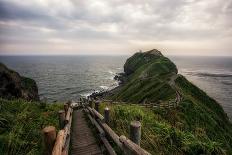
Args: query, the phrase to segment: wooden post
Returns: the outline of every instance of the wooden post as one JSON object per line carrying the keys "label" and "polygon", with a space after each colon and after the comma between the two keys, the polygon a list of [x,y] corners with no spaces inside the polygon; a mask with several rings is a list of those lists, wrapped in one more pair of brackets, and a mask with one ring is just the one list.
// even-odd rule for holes
{"label": "wooden post", "polygon": [[63,144],[64,140],[63,142],[64,138],[64,130],[60,130],[57,135],[56,141],[53,148],[52,155],[66,155],[66,152],[63,152],[62,154],[62,148]]}
{"label": "wooden post", "polygon": [[100,105],[99,101],[96,101],[95,104],[95,109],[98,113],[99,111],[99,103]]}
{"label": "wooden post", "polygon": [[93,107],[93,101],[91,99],[89,102],[89,105],[92,109]]}
{"label": "wooden post", "polygon": [[65,111],[64,110],[60,110],[58,113],[59,117],[59,125],[60,129],[63,129],[64,127],[65,115]]}
{"label": "wooden post", "polygon": [[105,123],[109,125],[110,119],[110,110],[107,106],[104,110],[104,117]]}
{"label": "wooden post", "polygon": [[44,139],[44,144],[45,148],[44,153],[46,155],[51,155],[52,153],[53,148],[56,138],[56,130],[54,126],[48,126],[46,127],[42,130]]}
{"label": "wooden post", "polygon": [[67,107],[70,107],[72,102],[70,99],[66,104],[69,106]]}
{"label": "wooden post", "polygon": [[65,103],[64,106],[65,116],[66,116],[68,109],[68,104]]}
{"label": "wooden post", "polygon": [[130,137],[131,141],[132,141],[138,145],[140,145],[141,135],[141,123],[138,121],[132,121],[130,125]]}

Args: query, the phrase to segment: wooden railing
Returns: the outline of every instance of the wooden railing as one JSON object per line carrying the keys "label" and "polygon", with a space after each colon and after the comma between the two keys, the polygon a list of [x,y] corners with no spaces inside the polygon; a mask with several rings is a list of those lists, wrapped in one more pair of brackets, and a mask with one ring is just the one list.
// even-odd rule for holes
{"label": "wooden railing", "polygon": [[130,131],[131,131],[130,135],[130,139],[127,138],[123,135],[119,136],[110,128],[108,124],[110,119],[110,115],[109,114],[110,110],[107,106],[104,110],[104,116],[99,113],[96,109],[99,109],[99,102],[95,102],[95,108],[93,108],[93,103],[88,104],[86,100],[85,103],[85,112],[87,113],[88,117],[91,121],[98,131],[102,141],[108,153],[108,154],[112,155],[116,155],[116,154],[112,146],[110,145],[109,140],[113,140],[113,141],[120,149],[124,154],[129,155],[127,154],[134,155],[150,155],[150,153],[140,147],[141,131],[141,126],[140,122],[136,121],[133,121],[130,125]]}
{"label": "wooden railing", "polygon": [[104,110],[104,116],[98,112],[99,108],[99,102],[94,102],[95,108],[93,108],[93,103],[85,99],[81,99],[81,101],[77,103],[70,103],[64,104],[64,110],[61,110],[58,112],[59,116],[59,121],[60,129],[56,136],[56,131],[55,127],[51,126],[46,127],[43,129],[44,141],[45,150],[44,153],[46,155],[68,155],[69,153],[70,133],[72,121],[72,117],[73,109],[74,108],[82,107],[93,125],[95,126],[98,132],[100,139],[106,150],[109,155],[116,155],[116,152],[111,145],[109,141],[113,141],[120,150],[126,155],[150,155],[150,153],[140,147],[141,131],[141,124],[137,121],[133,121],[130,125],[130,139],[123,135],[119,136],[111,129],[109,125],[110,121],[110,109],[106,107]]}
{"label": "wooden railing", "polygon": [[72,121],[73,106],[80,106],[80,103],[73,103],[69,102],[65,104],[64,105],[64,110],[60,110],[58,113],[59,115],[59,121],[60,129],[58,132],[57,137],[56,135],[56,131],[55,127],[52,126],[46,127],[43,129],[44,140],[44,144],[45,148],[44,154],[49,155],[68,155],[69,150],[70,136],[70,132]]}
{"label": "wooden railing", "polygon": [[129,102],[118,101],[106,100],[94,100],[94,102],[106,102],[110,104],[124,104],[131,105],[135,105],[143,107],[152,108],[164,109],[167,108],[174,108],[178,106],[178,103],[175,101],[171,101],[171,100],[167,102],[155,103],[147,103],[133,104]]}

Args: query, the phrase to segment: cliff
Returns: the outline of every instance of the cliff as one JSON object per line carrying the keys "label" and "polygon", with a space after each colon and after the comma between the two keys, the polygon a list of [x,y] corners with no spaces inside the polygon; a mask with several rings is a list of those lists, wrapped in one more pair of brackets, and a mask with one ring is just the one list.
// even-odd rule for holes
{"label": "cliff", "polygon": [[[177,105],[176,107],[164,109],[165,110],[153,109],[156,116],[153,121],[159,121],[163,119],[165,123],[169,123],[175,130],[185,133],[190,133],[199,138],[199,144],[194,147],[194,143],[189,141],[193,154],[206,154],[210,150],[203,148],[209,144],[209,149],[211,144],[207,143],[210,141],[216,145],[211,148],[225,150],[225,154],[232,154],[232,125],[222,107],[214,99],[210,97],[203,91],[190,82],[183,76],[179,74],[176,65],[167,58],[162,55],[160,51],[156,50],[151,50],[151,51],[135,53],[134,55],[127,60],[124,66],[124,73],[120,74],[117,79],[121,80],[121,85],[107,93],[101,94],[104,98],[109,99],[128,102],[129,103],[136,103],[140,104],[145,102],[150,103],[162,104],[165,103],[172,103]],[[179,149],[182,145],[184,140],[179,139],[182,144],[180,145],[174,142],[172,145]],[[223,154],[223,151],[211,151],[217,154]],[[152,133],[156,136],[156,133]],[[163,144],[166,146],[169,144]],[[208,139],[207,142],[204,140]]]}
{"label": "cliff", "polygon": [[10,99],[17,98],[21,98],[30,101],[30,100],[34,100],[39,101],[38,88],[35,81],[29,78],[21,76],[16,72],[6,67],[4,64],[0,63],[0,97],[3,98]]}

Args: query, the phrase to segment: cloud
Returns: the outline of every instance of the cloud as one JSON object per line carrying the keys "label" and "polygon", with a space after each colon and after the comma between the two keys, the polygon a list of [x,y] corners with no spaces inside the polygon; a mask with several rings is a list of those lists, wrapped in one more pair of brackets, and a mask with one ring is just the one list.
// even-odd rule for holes
{"label": "cloud", "polygon": [[18,0],[0,0],[0,52],[5,54],[9,53],[18,54],[27,52],[39,54],[41,52],[53,54],[57,51],[73,54],[79,54],[85,51],[89,54],[96,54],[101,53],[106,54],[117,53],[122,54],[139,49],[156,48],[164,49],[168,52],[177,51],[180,55],[184,51],[189,51],[190,54],[197,54],[197,47],[201,53],[203,48],[206,54],[215,54],[218,50],[223,50],[225,55],[232,55],[232,48],[229,43],[232,39],[232,0],[178,0],[174,1],[166,0],[149,0],[145,1],[137,0],[109,0],[105,1],[101,0],[62,0],[26,0],[22,1]]}

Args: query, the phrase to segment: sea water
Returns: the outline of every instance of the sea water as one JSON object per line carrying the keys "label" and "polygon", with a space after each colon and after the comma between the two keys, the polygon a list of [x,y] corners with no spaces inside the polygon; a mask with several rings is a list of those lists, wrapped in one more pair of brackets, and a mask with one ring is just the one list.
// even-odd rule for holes
{"label": "sea water", "polygon": [[[47,98],[49,102],[58,101],[66,101],[71,99],[75,100],[82,96],[86,96],[95,91],[109,90],[117,86],[119,84],[114,79],[115,74],[123,71],[123,66],[126,60],[130,56],[0,56],[0,62],[2,62],[22,75],[34,79],[37,83],[39,90],[40,99]],[[232,118],[232,57],[221,57],[175,56],[168,56],[177,66],[180,74],[183,74],[190,81],[202,89],[207,92],[207,94],[217,100],[222,106],[230,118]]]}

